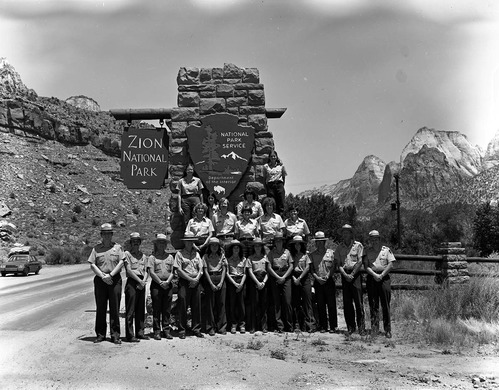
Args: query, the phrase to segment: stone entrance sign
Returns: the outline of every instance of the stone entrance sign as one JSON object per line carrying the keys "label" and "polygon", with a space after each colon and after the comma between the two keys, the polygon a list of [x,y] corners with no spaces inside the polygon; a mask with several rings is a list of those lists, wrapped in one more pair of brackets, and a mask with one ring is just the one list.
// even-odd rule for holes
{"label": "stone entrance sign", "polygon": [[164,128],[148,129],[142,129],[131,127],[125,129],[122,138],[121,169],[121,175],[127,188],[134,189],[157,189],[161,188],[167,175],[168,165],[168,147],[169,143],[167,135]]}
{"label": "stone entrance sign", "polygon": [[202,117],[201,126],[191,125],[186,128],[190,156],[194,164],[194,169],[209,191],[217,194],[218,199],[223,196],[228,197],[238,184],[246,170],[251,159],[255,136],[255,130],[252,126],[238,124],[238,116],[225,113],[219,113]]}

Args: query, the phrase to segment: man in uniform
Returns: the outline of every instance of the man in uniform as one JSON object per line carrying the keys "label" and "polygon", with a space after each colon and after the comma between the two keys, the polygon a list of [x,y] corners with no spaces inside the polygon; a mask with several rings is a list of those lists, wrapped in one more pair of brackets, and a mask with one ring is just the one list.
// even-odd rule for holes
{"label": "man in uniform", "polygon": [[367,273],[367,288],[371,319],[371,332],[376,335],[379,331],[379,304],[381,300],[383,316],[383,324],[386,337],[391,339],[390,299],[391,301],[391,283],[389,273],[393,266],[393,262],[396,260],[390,248],[381,245],[380,235],[377,230],[373,230],[369,233],[368,244],[363,259],[364,267]]}
{"label": "man in uniform", "polygon": [[119,313],[122,288],[121,269],[124,263],[125,255],[122,247],[118,244],[112,241],[113,233],[113,228],[111,224],[106,223],[101,226],[100,234],[102,241],[94,247],[88,259],[90,267],[95,274],[94,283],[94,290],[96,305],[96,316],[95,331],[97,336],[94,342],[99,343],[106,339],[106,316],[108,301],[109,303],[109,319],[110,325],[111,341],[116,344],[121,344],[120,335],[120,330]]}
{"label": "man in uniform", "polygon": [[347,326],[348,334],[355,332],[357,325],[360,336],[365,334],[365,323],[362,293],[362,281],[360,275],[360,270],[362,265],[363,245],[359,242],[354,240],[353,227],[345,223],[338,231],[342,238],[342,242],[339,244],[334,253],[334,258],[342,278],[343,301],[344,309],[344,315]]}

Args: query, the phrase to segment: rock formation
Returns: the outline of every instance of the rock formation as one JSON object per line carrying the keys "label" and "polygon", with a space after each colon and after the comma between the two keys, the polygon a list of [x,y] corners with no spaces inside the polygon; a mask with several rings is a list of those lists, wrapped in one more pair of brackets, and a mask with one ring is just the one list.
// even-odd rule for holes
{"label": "rock formation", "polygon": [[73,96],[65,100],[66,102],[67,103],[79,108],[82,109],[95,112],[100,112],[101,110],[99,105],[94,99],[81,95],[77,95],[79,96]]}

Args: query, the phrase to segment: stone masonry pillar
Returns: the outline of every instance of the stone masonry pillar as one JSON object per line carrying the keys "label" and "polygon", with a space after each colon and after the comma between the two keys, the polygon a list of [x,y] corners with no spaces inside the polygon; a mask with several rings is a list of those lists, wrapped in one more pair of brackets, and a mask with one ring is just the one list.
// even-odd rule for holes
{"label": "stone masonry pillar", "polygon": [[442,256],[442,261],[436,262],[436,269],[442,271],[442,275],[435,275],[435,282],[439,284],[453,285],[467,283],[469,280],[468,266],[467,259],[465,252],[465,248],[462,247],[461,242],[446,242],[441,244],[441,247],[437,250],[437,254]]}

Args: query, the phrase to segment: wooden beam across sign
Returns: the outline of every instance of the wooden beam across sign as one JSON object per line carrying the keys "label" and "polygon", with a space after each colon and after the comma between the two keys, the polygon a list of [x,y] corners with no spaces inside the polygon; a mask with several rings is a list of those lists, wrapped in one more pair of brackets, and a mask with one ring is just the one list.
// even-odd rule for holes
{"label": "wooden beam across sign", "polygon": [[[110,112],[113,117],[117,120],[126,120],[130,121],[135,120],[167,120],[171,119],[171,115],[172,109],[164,108],[146,108],[144,109],[111,109]],[[286,108],[265,108],[267,118],[273,118],[271,119],[279,118],[286,112]]]}

